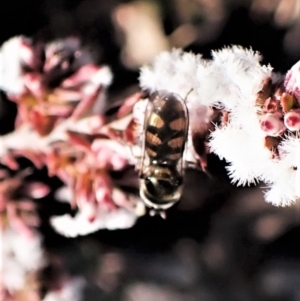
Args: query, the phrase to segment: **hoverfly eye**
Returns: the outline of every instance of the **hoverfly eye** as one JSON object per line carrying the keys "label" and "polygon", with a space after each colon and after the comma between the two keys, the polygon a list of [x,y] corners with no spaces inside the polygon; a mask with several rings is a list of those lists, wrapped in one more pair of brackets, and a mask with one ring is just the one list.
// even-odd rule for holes
{"label": "hoverfly eye", "polygon": [[154,179],[155,178],[147,178],[145,182],[147,190],[152,196],[161,198],[167,195],[172,195],[170,194],[174,193],[174,187],[170,181]]}
{"label": "hoverfly eye", "polygon": [[155,196],[159,193],[157,188],[158,184],[157,180],[152,178],[146,178],[145,181],[145,186],[147,190],[150,195]]}

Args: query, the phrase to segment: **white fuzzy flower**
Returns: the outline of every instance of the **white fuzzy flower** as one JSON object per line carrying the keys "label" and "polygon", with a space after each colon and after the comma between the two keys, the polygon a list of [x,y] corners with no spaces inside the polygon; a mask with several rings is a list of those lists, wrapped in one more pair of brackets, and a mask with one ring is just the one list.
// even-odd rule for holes
{"label": "white fuzzy flower", "polygon": [[[218,67],[220,74],[225,82],[224,82],[231,93],[223,95],[223,102],[226,108],[230,110],[234,109],[234,107],[242,105],[245,106],[250,105],[254,103],[254,97],[260,87],[263,80],[268,76],[270,76],[271,68],[265,67],[259,64],[261,58],[260,54],[251,50],[244,49],[238,46],[234,46],[231,48],[227,48],[217,51],[213,51],[213,64]],[[246,103],[243,99],[247,99]]]}
{"label": "white fuzzy flower", "polygon": [[[88,234],[103,229],[107,229],[112,230],[129,228],[133,226],[139,216],[145,214],[145,208],[142,202],[138,198],[127,196],[130,198],[125,203],[123,202],[124,196],[123,192],[115,188],[112,193],[112,196],[119,207],[114,209],[110,209],[104,206],[95,206],[95,204],[85,202],[76,215],[73,217],[67,214],[60,216],[55,216],[51,218],[51,224],[58,233],[68,237],[74,237]],[[61,201],[71,202],[72,194],[69,188],[63,187],[57,195]],[[94,219],[92,221],[86,218],[92,214]]]}
{"label": "white fuzzy flower", "polygon": [[263,170],[265,160],[268,160],[271,155],[269,151],[264,147],[264,140],[265,134],[261,131],[259,121],[257,117],[257,110],[255,103],[257,92],[261,89],[263,80],[270,76],[271,68],[265,67],[259,65],[260,55],[250,50],[246,50],[237,46],[213,52],[213,67],[217,74],[214,78],[215,90],[212,86],[212,92],[215,97],[214,102],[229,111],[230,116],[227,126],[223,127],[218,127],[211,133],[209,145],[212,152],[216,153],[220,158],[224,158],[229,162],[228,171],[233,183],[240,185],[245,185],[257,182]]}
{"label": "white fuzzy flower", "polygon": [[226,48],[216,52],[213,52],[213,64],[219,73],[218,77],[220,80],[215,86],[225,86],[226,88],[222,97],[219,102],[221,102],[225,108],[231,112],[231,121],[236,123],[236,125],[241,124],[245,125],[252,132],[252,126],[258,126],[255,115],[256,111],[255,105],[257,92],[262,88],[264,80],[270,77],[272,69],[270,66],[261,66],[260,63],[261,56],[256,52],[236,46],[231,47],[233,48]]}
{"label": "white fuzzy flower", "polygon": [[199,67],[203,62],[200,55],[196,55],[191,53],[186,53],[179,49],[174,49],[170,52],[163,52],[156,57],[152,64],[141,68],[140,79],[140,84],[141,88],[154,92],[161,90],[165,90],[180,95],[184,100],[190,91],[191,92],[188,97],[188,101],[196,101],[198,96],[195,89],[197,87],[196,74]]}
{"label": "white fuzzy flower", "polygon": [[223,98],[230,93],[229,87],[227,83],[228,78],[223,76],[222,70],[222,66],[213,63],[213,61],[206,61],[198,66],[196,74],[196,82],[195,89],[197,96],[196,100],[191,102],[193,107],[199,103],[206,106],[211,106],[212,104],[217,106],[222,103],[221,107],[224,107]]}
{"label": "white fuzzy flower", "polygon": [[1,232],[0,247],[1,252],[0,269],[1,279],[4,286],[8,291],[12,292],[23,288],[26,282],[26,276],[28,272],[36,271],[45,265],[45,261],[44,254],[41,247],[41,237],[37,233],[33,236],[29,238],[16,232],[12,228],[8,227]]}
{"label": "white fuzzy flower", "polygon": [[21,73],[21,61],[22,55],[21,53],[22,37],[14,37],[4,43],[0,49],[0,89],[6,92],[13,94],[21,94],[24,89],[24,80]]}
{"label": "white fuzzy flower", "polygon": [[266,200],[276,205],[280,205],[284,206],[289,205],[296,202],[300,197],[300,140],[298,135],[292,135],[283,140],[279,147],[280,155],[280,160],[273,160],[273,167],[269,167],[266,171],[266,181],[268,180],[271,189],[266,194]]}
{"label": "white fuzzy flower", "polygon": [[79,211],[74,218],[66,214],[66,215],[54,217],[51,218],[51,223],[55,230],[59,233],[65,236],[70,237],[75,237],[81,235],[86,235],[93,232],[97,231],[101,229],[106,229],[111,230],[129,228],[133,226],[138,216],[133,212],[123,208],[119,208],[114,210],[109,210],[102,207],[98,207],[95,218],[91,223],[86,217],[85,212]]}
{"label": "white fuzzy flower", "polygon": [[[230,48],[225,48],[218,51],[213,51],[213,61],[215,65],[219,66],[223,75],[229,80],[230,84],[229,88],[236,86],[239,91],[239,94],[244,96],[248,98],[252,94],[257,94],[256,87],[259,86],[266,75],[266,73],[270,73],[271,69],[270,67],[265,67],[260,65],[261,56],[259,53],[255,52],[250,49],[245,49],[239,46],[234,46]],[[238,100],[236,97],[235,99],[237,102]]]}
{"label": "white fuzzy flower", "polygon": [[225,158],[230,164],[227,169],[232,180],[232,182],[238,185],[245,185],[258,182],[257,181],[262,173],[265,166],[265,163],[271,156],[270,152],[263,146],[263,136],[258,137],[254,135],[250,135],[242,129],[236,128],[232,126],[228,126],[223,128],[216,128],[213,133],[212,131],[210,143],[209,143],[211,151],[217,154],[221,159]]}

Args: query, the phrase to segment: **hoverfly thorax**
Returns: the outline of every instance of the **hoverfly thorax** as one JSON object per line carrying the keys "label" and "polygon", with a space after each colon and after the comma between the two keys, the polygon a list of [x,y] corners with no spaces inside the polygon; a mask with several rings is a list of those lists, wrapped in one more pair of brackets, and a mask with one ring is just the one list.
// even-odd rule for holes
{"label": "hoverfly thorax", "polygon": [[182,194],[183,178],[184,171],[183,166],[183,157],[188,130],[188,114],[186,105],[183,99],[178,95],[164,91],[159,91],[150,97],[148,103],[145,116],[143,137],[142,138],[142,144],[143,151],[140,174],[141,180],[140,194],[146,205],[155,211],[160,212],[170,207],[180,199]]}

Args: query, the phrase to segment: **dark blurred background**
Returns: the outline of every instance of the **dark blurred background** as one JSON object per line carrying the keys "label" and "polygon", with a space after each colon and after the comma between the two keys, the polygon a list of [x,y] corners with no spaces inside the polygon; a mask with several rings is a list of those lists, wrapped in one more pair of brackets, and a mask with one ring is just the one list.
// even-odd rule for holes
{"label": "dark blurred background", "polygon": [[[300,301],[300,223],[299,204],[286,208],[276,208],[263,201],[263,184],[254,187],[238,188],[232,185],[226,175],[226,164],[211,154],[209,161],[210,178],[201,172],[191,170],[187,172],[184,195],[179,205],[169,211],[166,221],[156,217],[143,216],[131,230],[102,231],[80,238],[68,239],[54,233],[47,224],[47,218],[53,214],[63,213],[67,208],[49,199],[40,209],[45,221],[41,228],[45,238],[45,245],[54,263],[44,271],[45,291],[61,271],[88,279],[81,301],[111,301],[180,301]],[[84,45],[91,50],[97,61],[111,66],[114,76],[114,83],[109,89],[109,100],[119,98],[138,85],[138,68],[143,64],[149,63],[155,54],[173,47],[180,47],[210,57],[211,50],[234,44],[251,47],[263,55],[265,64],[270,63],[276,71],[285,72],[300,59],[300,0],[164,0],[151,1],[87,0],[11,0],[3,2],[0,14],[0,40],[1,44],[9,38],[20,34],[47,41],[72,35],[81,37]],[[0,131],[2,135],[12,130],[16,108],[1,93]],[[45,170],[36,174],[47,182]],[[51,180],[52,185],[59,186],[59,181]],[[58,257],[60,265],[55,265]]]}

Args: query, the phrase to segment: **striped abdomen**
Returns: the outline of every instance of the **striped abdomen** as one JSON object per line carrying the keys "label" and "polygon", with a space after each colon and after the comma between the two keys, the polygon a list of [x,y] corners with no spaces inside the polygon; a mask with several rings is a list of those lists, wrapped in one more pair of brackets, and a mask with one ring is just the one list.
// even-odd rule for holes
{"label": "striped abdomen", "polygon": [[188,117],[186,105],[182,99],[171,93],[161,95],[157,95],[151,103],[152,108],[151,109],[145,124],[145,151],[151,160],[155,160],[159,163],[164,163],[170,161],[178,161],[182,156],[184,149],[188,128]]}

